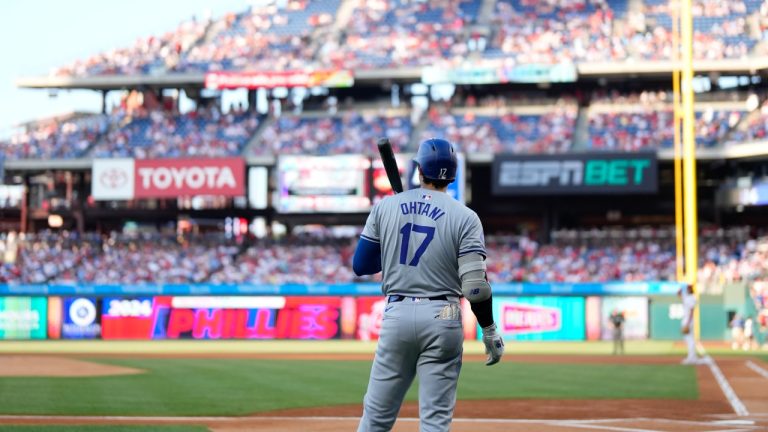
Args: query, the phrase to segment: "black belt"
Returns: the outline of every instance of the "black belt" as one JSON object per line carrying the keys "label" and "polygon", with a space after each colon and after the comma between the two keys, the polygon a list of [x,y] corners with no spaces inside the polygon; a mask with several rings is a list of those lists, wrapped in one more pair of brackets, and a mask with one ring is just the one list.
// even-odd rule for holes
{"label": "black belt", "polygon": [[425,300],[434,301],[447,301],[448,297],[445,295],[436,296],[432,297],[411,297],[399,295],[390,295],[388,298],[388,303],[399,302],[403,301],[407,298],[417,298]]}

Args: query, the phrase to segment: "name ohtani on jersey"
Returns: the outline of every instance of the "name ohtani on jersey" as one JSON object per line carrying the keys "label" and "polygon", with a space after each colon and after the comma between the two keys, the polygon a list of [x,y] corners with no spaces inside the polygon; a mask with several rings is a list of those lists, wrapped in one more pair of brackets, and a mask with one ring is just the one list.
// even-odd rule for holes
{"label": "name ohtani on jersey", "polygon": [[431,204],[417,201],[412,201],[408,203],[401,203],[400,208],[402,215],[414,214],[426,216],[435,221],[439,220],[443,216],[445,215],[445,211],[436,206],[432,206]]}

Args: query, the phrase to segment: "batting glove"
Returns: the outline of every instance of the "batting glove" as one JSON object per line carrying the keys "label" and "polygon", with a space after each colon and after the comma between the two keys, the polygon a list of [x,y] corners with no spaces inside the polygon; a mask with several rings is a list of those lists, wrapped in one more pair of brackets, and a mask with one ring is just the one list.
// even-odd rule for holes
{"label": "batting glove", "polygon": [[493,365],[499,362],[504,352],[504,342],[502,336],[498,334],[496,325],[495,323],[491,325],[483,328],[483,335],[482,339],[485,346],[485,352],[488,356],[486,363],[487,366]]}

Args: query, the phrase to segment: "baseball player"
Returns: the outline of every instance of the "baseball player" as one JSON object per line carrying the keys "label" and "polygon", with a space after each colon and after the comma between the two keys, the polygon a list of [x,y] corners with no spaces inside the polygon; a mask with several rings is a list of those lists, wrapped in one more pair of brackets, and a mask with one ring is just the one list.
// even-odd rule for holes
{"label": "baseball player", "polygon": [[684,364],[699,364],[703,361],[698,357],[695,344],[693,329],[693,322],[694,310],[697,304],[692,285],[687,285],[681,289],[677,294],[681,297],[683,309],[683,317],[681,323],[681,332],[687,347],[687,357],[681,362]]}
{"label": "baseball player", "polygon": [[624,329],[625,317],[623,311],[619,311],[618,309],[614,309],[609,318],[609,320],[613,327],[613,355],[621,354],[625,354],[624,347]]}
{"label": "baseball player", "polygon": [[373,207],[359,241],[353,260],[353,270],[358,276],[383,272],[382,291],[387,297],[376,353],[364,402],[364,408],[358,431],[389,431],[393,426],[405,395],[415,377],[419,375],[419,401],[421,432],[449,431],[455,405],[457,384],[462,361],[463,333],[459,299],[463,296],[467,298],[482,329],[488,365],[498,363],[504,353],[504,344],[493,320],[491,289],[486,277],[485,250],[482,226],[477,214],[445,193],[448,185],[455,179],[457,160],[452,144],[442,139],[430,139],[421,143],[415,158],[422,187],[383,199]]}

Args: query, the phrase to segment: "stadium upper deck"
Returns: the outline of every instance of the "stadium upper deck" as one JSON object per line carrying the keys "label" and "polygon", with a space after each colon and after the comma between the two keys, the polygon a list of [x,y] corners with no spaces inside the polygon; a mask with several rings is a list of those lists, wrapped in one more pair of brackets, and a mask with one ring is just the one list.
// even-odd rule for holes
{"label": "stadium upper deck", "polygon": [[[167,34],[140,39],[132,46],[105,52],[52,71],[58,77],[173,77],[177,73],[199,74],[215,71],[280,71],[319,68],[346,69],[357,72],[433,66],[498,65],[503,68],[529,64],[648,64],[671,58],[670,9],[666,0],[445,0],[423,1],[294,0],[269,3],[215,19],[186,21]],[[520,105],[506,93],[490,104],[455,97],[445,104],[433,103],[427,111],[404,104],[395,111],[386,103],[362,106],[356,100],[337,111],[311,107],[302,113],[260,115],[207,106],[183,114],[159,103],[132,110],[122,107],[102,116],[28,124],[24,131],[0,143],[0,150],[7,159],[61,159],[103,157],[260,156],[288,153],[330,154],[372,152],[373,137],[387,134],[400,151],[409,151],[423,136],[446,135],[469,153],[557,153],[578,150],[626,150],[662,149],[671,147],[672,131],[671,99],[668,94],[653,101],[634,95],[655,93],[637,88],[609,97],[592,94],[573,100],[574,87],[549,94],[550,99]],[[694,0],[695,57],[716,62],[731,59],[751,70],[768,45],[768,0]],[[696,106],[698,146],[721,149],[747,142],[766,140],[766,116],[759,90],[751,97],[720,92]],[[177,78],[169,78],[164,85],[171,88],[189,87]],[[384,87],[384,78],[374,84]]]}
{"label": "stadium upper deck", "polygon": [[[175,30],[162,35],[138,39],[133,46],[104,52],[53,70],[51,74],[62,76],[125,75],[226,70],[277,70],[319,68],[358,70],[485,62],[501,62],[507,64],[579,62],[615,62],[671,59],[671,13],[666,0],[576,0],[546,1],[520,0],[441,0],[427,1],[389,0],[367,1],[345,0],[291,0],[282,9],[273,4],[254,6],[244,12],[229,14],[216,20],[183,22]],[[768,20],[768,4],[759,0],[694,0],[694,56],[700,60],[745,59],[765,52]]]}
{"label": "stadium upper deck", "polygon": [[[28,125],[26,130],[0,143],[6,159],[59,159],[87,157],[118,157],[151,158],[190,156],[272,156],[280,154],[309,154],[326,155],[359,153],[374,154],[376,137],[388,136],[398,151],[412,152],[419,141],[431,136],[446,136],[464,152],[473,154],[516,153],[549,154],[580,150],[611,150],[630,151],[671,148],[673,133],[671,97],[668,93],[644,92],[629,94],[595,95],[590,105],[579,107],[575,100],[566,97],[523,104],[504,98],[495,98],[459,105],[433,104],[427,112],[419,113],[408,107],[394,109],[387,106],[353,106],[340,110],[310,110],[300,114],[264,115],[237,109],[224,113],[216,106],[206,106],[184,114],[160,107],[126,110],[120,107],[110,114],[59,120],[49,120]],[[700,101],[695,105],[697,142],[700,148],[726,147],[766,139],[766,107],[750,108],[747,100],[728,94],[712,101]]]}

